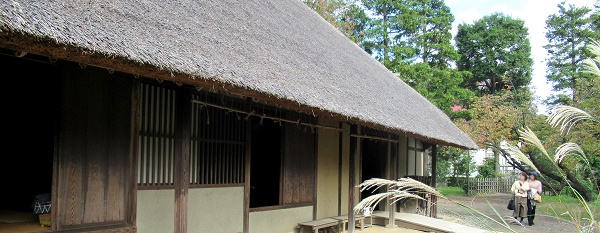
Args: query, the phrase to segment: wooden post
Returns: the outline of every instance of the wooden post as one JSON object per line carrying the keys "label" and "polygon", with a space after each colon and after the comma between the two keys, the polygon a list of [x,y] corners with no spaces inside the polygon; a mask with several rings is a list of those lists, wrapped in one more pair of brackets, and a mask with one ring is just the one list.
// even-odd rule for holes
{"label": "wooden post", "polygon": [[[340,216],[342,212],[342,197],[341,199],[342,191],[342,186],[343,178],[342,180],[343,159],[343,131],[339,131],[338,136],[338,188],[338,216]],[[339,126],[340,129],[344,128],[343,127],[343,125],[340,121]]]}
{"label": "wooden post", "polygon": [[[318,163],[318,146],[319,128],[315,129],[314,138],[314,156],[314,174],[313,193],[313,220],[317,220],[318,195]],[[314,117],[316,118],[313,118],[313,122],[314,124],[318,124],[318,118]]]}
{"label": "wooden post", "polygon": [[[433,143],[432,150],[432,169],[431,186],[434,188],[438,187],[437,186],[437,145]],[[433,217],[437,217],[437,197],[433,197],[432,199],[433,203],[431,212],[431,216]]]}
{"label": "wooden post", "polygon": [[435,188],[437,185],[437,146],[435,143],[432,147],[432,171],[431,186]]}
{"label": "wooden post", "polygon": [[139,89],[140,85],[139,81],[132,81],[132,102],[131,111],[130,146],[129,169],[128,178],[130,183],[129,190],[129,197],[127,222],[132,226],[136,226],[137,202],[137,173],[138,165],[137,167],[138,145],[139,145],[138,138],[138,133],[139,129],[138,125],[139,115],[138,109],[139,99]]}
{"label": "wooden post", "polygon": [[[246,135],[245,133],[246,139],[245,151],[244,172],[244,200],[243,233],[249,233],[249,219],[250,197],[250,183],[251,161],[251,138],[252,120],[248,120],[246,123]],[[248,97],[248,103],[250,106],[250,100]]]}
{"label": "wooden post", "polygon": [[187,89],[180,89],[176,94],[176,105],[175,128],[176,132],[175,147],[175,174],[174,178],[175,188],[175,232],[179,233],[183,233],[187,232],[187,219],[188,197],[189,175],[190,144],[191,132],[191,91]]}
{"label": "wooden post", "polygon": [[[388,179],[393,180],[397,179],[396,178],[396,159],[394,158],[398,157],[392,154],[391,147],[391,141],[388,141],[387,155],[388,159],[387,164],[388,162]],[[388,225],[386,225],[386,228],[395,228],[397,227],[395,223],[395,205],[390,203],[392,203],[392,200],[388,197],[388,206],[389,214]],[[389,134],[387,139],[391,139],[391,134]],[[389,188],[388,186],[388,190],[389,192]]]}
{"label": "wooden post", "polygon": [[[349,194],[348,203],[348,218],[349,216],[348,225],[348,233],[354,233],[355,227],[355,216],[353,208],[355,204],[356,176],[356,164],[357,160],[360,156],[360,138],[356,137],[350,137],[350,147],[349,170],[349,189],[348,196]],[[360,126],[352,125],[351,128],[351,134],[360,134]]]}

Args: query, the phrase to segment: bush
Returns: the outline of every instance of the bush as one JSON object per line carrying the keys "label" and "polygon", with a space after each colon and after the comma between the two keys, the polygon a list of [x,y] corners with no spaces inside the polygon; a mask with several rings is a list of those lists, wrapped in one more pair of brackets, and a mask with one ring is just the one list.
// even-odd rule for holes
{"label": "bush", "polygon": [[478,174],[477,177],[480,178],[493,178],[498,177],[498,173],[497,175],[495,168],[496,164],[496,159],[493,157],[485,157],[482,165],[477,167]]}

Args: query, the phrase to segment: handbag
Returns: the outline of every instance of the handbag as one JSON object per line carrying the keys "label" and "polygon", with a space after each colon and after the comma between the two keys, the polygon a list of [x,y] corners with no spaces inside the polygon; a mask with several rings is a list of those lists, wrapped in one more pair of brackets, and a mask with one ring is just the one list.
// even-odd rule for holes
{"label": "handbag", "polygon": [[514,210],[515,208],[515,204],[514,199],[511,199],[508,203],[507,208],[510,210]]}
{"label": "handbag", "polygon": [[535,193],[533,197],[533,200],[537,202],[537,203],[541,203],[542,201],[541,195],[540,195],[537,193]]}

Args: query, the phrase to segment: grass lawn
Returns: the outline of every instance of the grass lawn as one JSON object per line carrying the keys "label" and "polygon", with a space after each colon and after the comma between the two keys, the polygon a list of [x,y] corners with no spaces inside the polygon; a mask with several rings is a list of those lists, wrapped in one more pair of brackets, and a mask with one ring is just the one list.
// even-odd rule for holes
{"label": "grass lawn", "polygon": [[451,197],[452,196],[466,196],[466,195],[465,191],[461,188],[460,187],[446,186],[441,186],[436,188],[439,189],[443,195]]}
{"label": "grass lawn", "polygon": [[[564,219],[568,220],[572,220],[568,213],[572,213],[575,218],[580,219],[590,219],[582,204],[579,200],[573,197],[564,195],[560,195],[558,196],[543,196],[542,203],[538,204],[538,214],[553,216],[559,216]],[[600,218],[600,199],[593,202],[587,202],[591,212],[596,219]]]}

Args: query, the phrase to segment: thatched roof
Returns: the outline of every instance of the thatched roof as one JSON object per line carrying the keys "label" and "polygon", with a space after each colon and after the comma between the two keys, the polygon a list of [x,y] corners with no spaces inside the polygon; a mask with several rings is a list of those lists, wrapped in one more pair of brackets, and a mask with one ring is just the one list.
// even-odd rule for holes
{"label": "thatched roof", "polygon": [[249,96],[292,109],[313,112],[317,115],[335,117],[359,124],[421,138],[436,143],[466,148],[476,148],[476,144],[463,132],[456,127],[447,116],[316,14],[297,0],[179,0],[173,1],[151,0],[142,1],[136,0],[107,1],[99,0],[46,0],[42,1],[0,0],[0,46],[108,68],[149,77],[165,79],[196,85],[215,86],[231,93]]}

